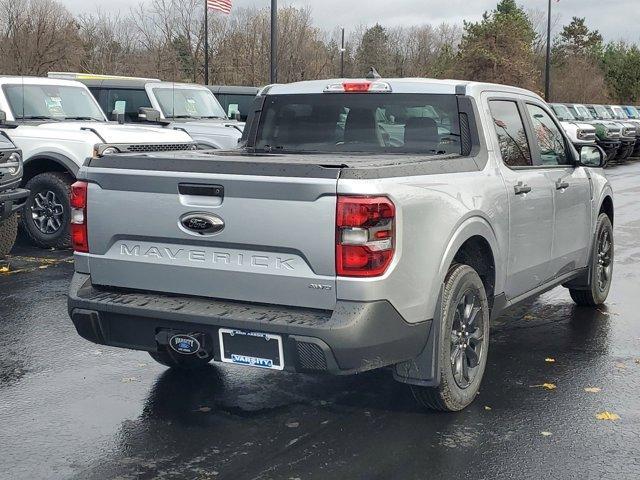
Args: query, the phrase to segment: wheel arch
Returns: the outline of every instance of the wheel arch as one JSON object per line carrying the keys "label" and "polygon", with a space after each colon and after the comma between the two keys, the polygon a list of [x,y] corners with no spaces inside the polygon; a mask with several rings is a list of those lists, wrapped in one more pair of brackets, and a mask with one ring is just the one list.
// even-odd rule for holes
{"label": "wheel arch", "polygon": [[438,286],[442,284],[451,265],[455,261],[467,264],[477,270],[483,281],[491,305],[494,296],[504,291],[504,262],[499,261],[502,256],[498,241],[493,229],[486,219],[478,216],[474,216],[462,222],[451,238],[445,250],[440,266]]}
{"label": "wheel arch", "polygon": [[22,183],[25,184],[31,179],[37,175],[42,173],[55,171],[69,173],[75,178],[78,172],[79,166],[74,161],[67,157],[58,153],[52,152],[44,152],[36,155],[24,161],[24,171]]}
{"label": "wheel arch", "polygon": [[612,196],[608,192],[604,197],[600,205],[598,216],[602,213],[607,214],[613,226],[614,223],[614,208]]}

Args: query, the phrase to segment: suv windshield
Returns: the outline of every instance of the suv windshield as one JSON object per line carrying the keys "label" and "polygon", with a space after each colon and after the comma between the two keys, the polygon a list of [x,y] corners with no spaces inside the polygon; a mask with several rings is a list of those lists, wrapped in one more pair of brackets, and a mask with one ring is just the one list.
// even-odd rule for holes
{"label": "suv windshield", "polygon": [[105,121],[105,118],[97,103],[87,89],[80,87],[62,85],[42,84],[6,84],[3,88],[15,120],[88,120]]}
{"label": "suv windshield", "polygon": [[612,119],[612,117],[605,107],[601,105],[593,105],[592,107],[596,114],[598,118],[603,119]]}
{"label": "suv windshield", "polygon": [[575,117],[567,107],[563,105],[553,104],[552,108],[557,117],[561,120],[567,121],[568,120],[575,120]]}
{"label": "suv windshield", "polygon": [[615,106],[617,107],[611,107],[611,109],[615,117],[615,118],[624,120],[628,119],[627,115],[626,115],[621,107],[619,107]]}
{"label": "suv windshield", "polygon": [[328,94],[268,95],[262,112],[255,148],[262,151],[401,153],[440,154],[461,154],[460,131],[457,101],[455,95],[422,94]]}
{"label": "suv windshield", "polygon": [[640,117],[640,113],[635,107],[631,106],[626,106],[628,107],[625,107],[626,112],[630,118],[637,119],[639,119]]}
{"label": "suv windshield", "polygon": [[591,113],[585,106],[581,105],[574,105],[573,108],[575,110],[576,114],[580,119],[589,120],[593,120],[594,118],[591,114]]}
{"label": "suv windshield", "polygon": [[226,119],[225,113],[211,91],[207,89],[191,88],[185,88],[157,87],[152,90],[161,108],[163,115],[167,118],[217,118]]}

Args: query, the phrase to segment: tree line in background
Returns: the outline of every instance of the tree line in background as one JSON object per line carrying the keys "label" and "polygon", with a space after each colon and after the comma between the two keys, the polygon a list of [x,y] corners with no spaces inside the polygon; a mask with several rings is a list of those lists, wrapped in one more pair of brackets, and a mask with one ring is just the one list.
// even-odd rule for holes
{"label": "tree line in background", "polygon": [[[77,71],[106,74],[157,77],[165,80],[202,82],[204,58],[203,0],[150,0],[125,14],[98,12],[92,14],[75,16],[55,0],[0,0],[0,72],[4,74],[45,75],[49,71]],[[406,77],[459,78],[510,84],[540,92],[543,87],[545,32],[544,11],[524,11],[514,0],[500,0],[494,10],[485,13],[480,21],[461,24],[420,25],[388,28],[379,24],[369,27],[357,27],[348,32],[344,60],[345,76],[362,77],[372,65],[385,77]],[[620,41],[605,43],[599,32],[588,27],[584,18],[574,17],[554,39],[552,51],[552,101],[633,103],[640,99],[640,51],[637,45]],[[209,14],[210,76],[212,83],[242,85],[265,85],[269,78],[270,21],[268,9],[235,9],[231,16]],[[285,7],[279,10],[279,81],[285,82],[340,76],[340,30],[326,31],[314,26],[310,8]]]}

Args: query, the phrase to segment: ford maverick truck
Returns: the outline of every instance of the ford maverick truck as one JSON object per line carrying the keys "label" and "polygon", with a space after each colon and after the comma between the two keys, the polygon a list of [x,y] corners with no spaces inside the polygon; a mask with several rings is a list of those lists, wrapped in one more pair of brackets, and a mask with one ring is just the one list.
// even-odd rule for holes
{"label": "ford maverick truck", "polygon": [[605,302],[612,279],[614,202],[612,190],[602,170],[604,153],[596,146],[574,147],[546,103],[530,91],[492,84],[418,79],[341,79],[266,86],[252,105],[240,150],[107,156],[86,162],[71,190],[76,269],[69,292],[69,314],[80,336],[99,344],[146,351],[158,362],[173,368],[201,368],[211,361],[280,371],[349,374],[387,367],[398,381],[409,384],[423,405],[448,412],[463,409],[475,399],[487,364],[491,321],[507,308],[557,286],[564,285],[576,303],[592,308]]}

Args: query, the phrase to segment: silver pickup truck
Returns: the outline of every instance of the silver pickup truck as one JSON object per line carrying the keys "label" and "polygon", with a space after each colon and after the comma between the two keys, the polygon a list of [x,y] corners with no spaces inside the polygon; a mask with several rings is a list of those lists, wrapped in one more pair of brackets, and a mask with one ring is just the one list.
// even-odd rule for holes
{"label": "silver pickup truck", "polygon": [[388,366],[397,380],[411,385],[417,398],[427,407],[450,411],[464,409],[477,394],[487,361],[490,322],[508,307],[562,284],[577,304],[594,307],[606,301],[612,277],[614,208],[611,188],[602,171],[603,153],[597,146],[573,147],[549,107],[530,91],[492,84],[418,79],[318,80],[266,87],[253,103],[240,151],[108,155],[85,163],[72,190],[75,273],[70,289],[68,310],[79,334],[94,343],[147,351],[160,363],[177,368],[200,368],[211,360],[275,370],[351,374]]}

